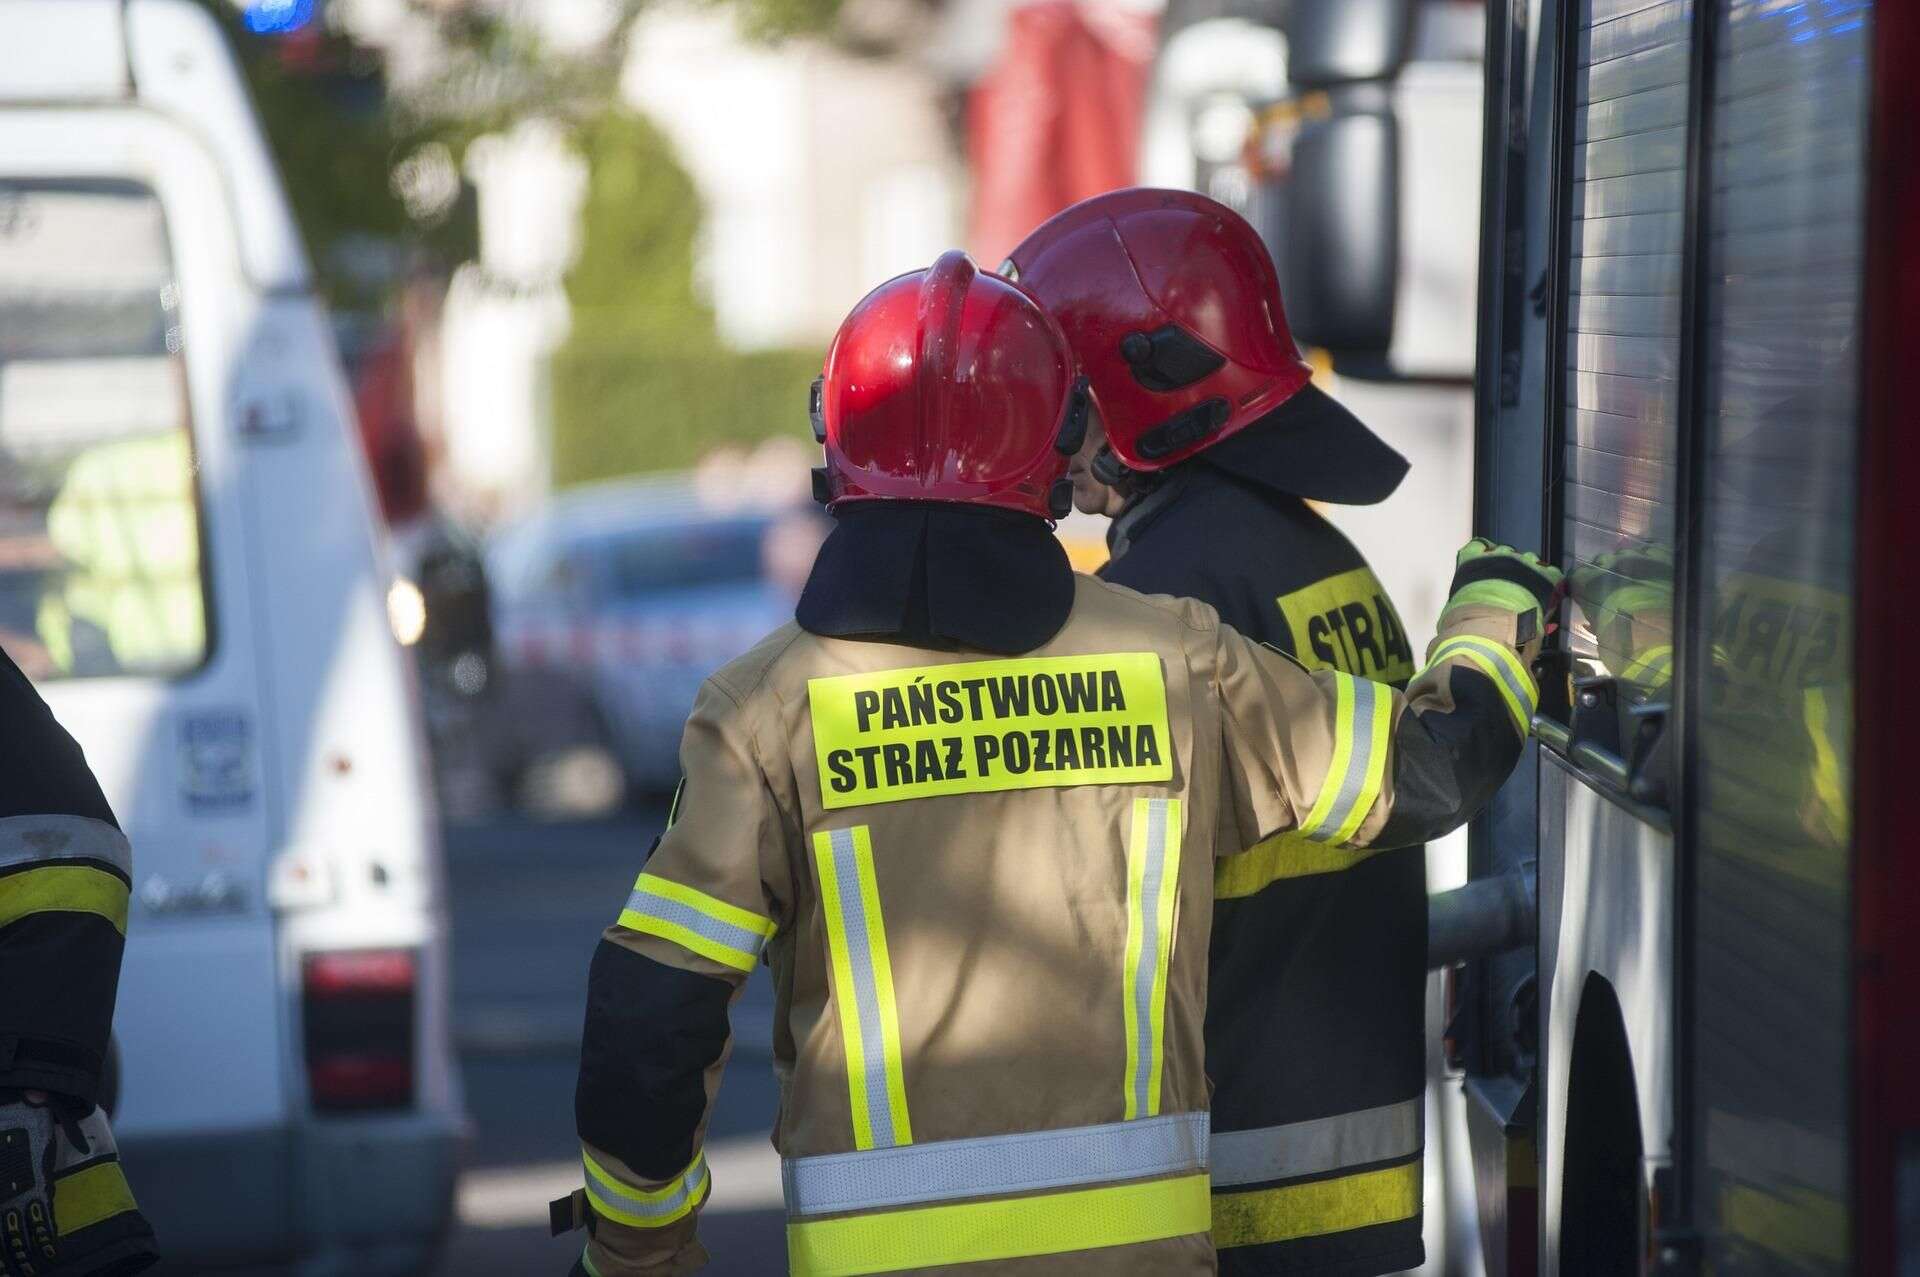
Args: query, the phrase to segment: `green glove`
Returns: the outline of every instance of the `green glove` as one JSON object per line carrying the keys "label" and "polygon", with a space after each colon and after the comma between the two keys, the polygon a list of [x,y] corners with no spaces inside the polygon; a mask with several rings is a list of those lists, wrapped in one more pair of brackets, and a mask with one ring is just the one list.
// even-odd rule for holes
{"label": "green glove", "polygon": [[1498,607],[1522,613],[1538,610],[1543,613],[1552,606],[1565,574],[1560,569],[1541,561],[1537,555],[1494,543],[1484,538],[1473,538],[1458,552],[1448,608],[1472,604]]}

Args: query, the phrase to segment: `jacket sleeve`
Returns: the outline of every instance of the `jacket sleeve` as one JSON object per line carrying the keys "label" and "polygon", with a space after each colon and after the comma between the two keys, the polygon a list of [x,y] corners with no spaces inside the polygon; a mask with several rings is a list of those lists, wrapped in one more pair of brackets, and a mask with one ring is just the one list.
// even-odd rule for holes
{"label": "jacket sleeve", "polygon": [[1233,824],[1226,855],[1283,832],[1322,846],[1386,849],[1434,839],[1470,819],[1512,771],[1527,736],[1538,696],[1529,664],[1539,648],[1540,611],[1517,590],[1510,602],[1468,590],[1450,600],[1423,670],[1403,694],[1389,686],[1330,670],[1310,672],[1276,649],[1253,643],[1224,625],[1219,629],[1214,682],[1222,701],[1224,774]]}
{"label": "jacket sleeve", "polygon": [[14,664],[0,653],[0,658],[0,805],[0,1009],[0,1090],[41,1089],[67,1096],[87,1107],[95,1103],[108,1047],[129,908],[132,852],[79,748]]}
{"label": "jacket sleeve", "polygon": [[584,1208],[591,1234],[582,1267],[601,1276],[691,1273],[707,1259],[695,1236],[695,1218],[711,1187],[701,1144],[729,1044],[728,1008],[769,943],[790,920],[791,878],[780,817],[756,757],[751,727],[735,695],[715,679],[707,681],[686,727],[681,753],[685,781],[669,823],[614,924],[605,931],[592,961],[575,1112],[585,1175]]}

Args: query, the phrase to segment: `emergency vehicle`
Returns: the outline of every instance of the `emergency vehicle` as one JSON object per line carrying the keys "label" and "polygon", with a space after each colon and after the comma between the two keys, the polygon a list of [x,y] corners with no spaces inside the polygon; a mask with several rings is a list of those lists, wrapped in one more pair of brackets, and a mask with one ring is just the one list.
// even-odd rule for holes
{"label": "emergency vehicle", "polygon": [[1543,662],[1536,745],[1471,838],[1476,876],[1538,867],[1538,950],[1473,963],[1460,980],[1451,1044],[1466,1089],[1489,1273],[1909,1273],[1920,1245],[1919,935],[1910,924],[1920,866],[1906,848],[1920,804],[1901,743],[1917,699],[1905,656],[1917,610],[1903,557],[1920,542],[1905,352],[1920,295],[1915,140],[1920,22],[1910,8],[1861,0],[1494,0],[1489,6],[1477,398],[1476,531],[1541,551],[1570,570],[1559,657]]}
{"label": "emergency vehicle", "polygon": [[304,1271],[411,1272],[427,1267],[446,1225],[464,1113],[448,1032],[445,888],[415,695],[389,611],[390,572],[336,354],[303,250],[236,67],[208,10],[183,0],[0,0],[0,578],[0,638],[83,749],[134,848],[133,895],[115,1025],[122,1075],[114,1124],[130,1180],[169,1260],[192,1272],[228,1264],[299,1261]]}

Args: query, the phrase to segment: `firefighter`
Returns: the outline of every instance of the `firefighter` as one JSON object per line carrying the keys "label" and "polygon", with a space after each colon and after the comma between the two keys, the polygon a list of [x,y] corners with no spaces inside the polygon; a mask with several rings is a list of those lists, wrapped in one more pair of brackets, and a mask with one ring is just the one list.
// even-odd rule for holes
{"label": "firefighter", "polygon": [[129,903],[131,858],[127,842],[78,748],[11,660],[0,657],[0,870],[0,1272],[12,1277],[114,1277],[141,1271],[157,1260],[152,1231],[138,1210],[122,1171],[106,1116],[99,1106]]}
{"label": "firefighter", "polygon": [[[1255,230],[1225,206],[1192,192],[1132,189],[1091,198],[1050,219],[1016,248],[1002,272],[1020,280],[1063,326],[1091,387],[1097,428],[1072,468],[1080,509],[1114,516],[1103,579],[1141,591],[1199,598],[1239,632],[1284,651],[1311,670],[1335,670],[1405,689],[1415,672],[1413,648],[1391,599],[1359,551],[1308,503],[1372,504],[1388,497],[1408,464],[1337,402],[1313,386],[1286,324],[1276,272]],[[1427,902],[1422,846],[1327,848],[1289,832],[1222,860],[1217,867],[1206,1052],[1214,1089],[1214,1232],[1225,1273],[1359,1277],[1420,1266]]]}
{"label": "firefighter", "polygon": [[856,306],[830,347],[812,408],[827,460],[816,487],[836,521],[789,623],[706,681],[686,728],[676,811],[592,961],[576,1108],[586,1187],[553,1204],[555,1231],[586,1225],[591,1234],[574,1272],[601,1277],[692,1272],[705,1262],[694,1219],[710,1188],[701,1142],[729,1047],[728,1004],[760,961],[772,966],[790,1270],[805,1277],[918,1270],[1160,1277],[1212,1273],[1202,1019],[1214,858],[1286,829],[1302,835],[1302,855],[1421,841],[1466,819],[1509,772],[1524,741],[1534,691],[1527,667],[1555,573],[1491,546],[1468,546],[1431,664],[1409,692],[1300,663],[1240,637],[1202,603],[1143,595],[1073,573],[1047,522],[1065,512],[1067,459],[1080,447],[1087,402],[1063,333],[1023,290],[951,252],[930,268],[887,282]]}

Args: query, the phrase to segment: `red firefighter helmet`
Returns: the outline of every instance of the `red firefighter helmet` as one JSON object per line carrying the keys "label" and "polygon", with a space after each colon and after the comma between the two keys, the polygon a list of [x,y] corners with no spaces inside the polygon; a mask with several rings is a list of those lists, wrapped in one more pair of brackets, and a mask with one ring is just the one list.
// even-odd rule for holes
{"label": "red firefighter helmet", "polygon": [[1089,198],[1049,219],[1016,248],[1000,271],[1033,294],[1065,330],[1101,411],[1110,449],[1127,467],[1145,472],[1165,468],[1229,437],[1284,403],[1308,383],[1310,375],[1287,326],[1275,267],[1256,231],[1228,207],[1190,191],[1135,188]]}
{"label": "red firefighter helmet", "polygon": [[998,276],[981,273],[966,254],[953,250],[927,269],[896,277],[875,289],[853,308],[831,344],[810,405],[816,438],[824,445],[826,465],[816,473],[816,495],[831,508],[860,500],[919,500],[1002,507],[1047,518],[1065,515],[1063,474],[1085,431],[1085,396],[1066,336],[1025,290]]}

